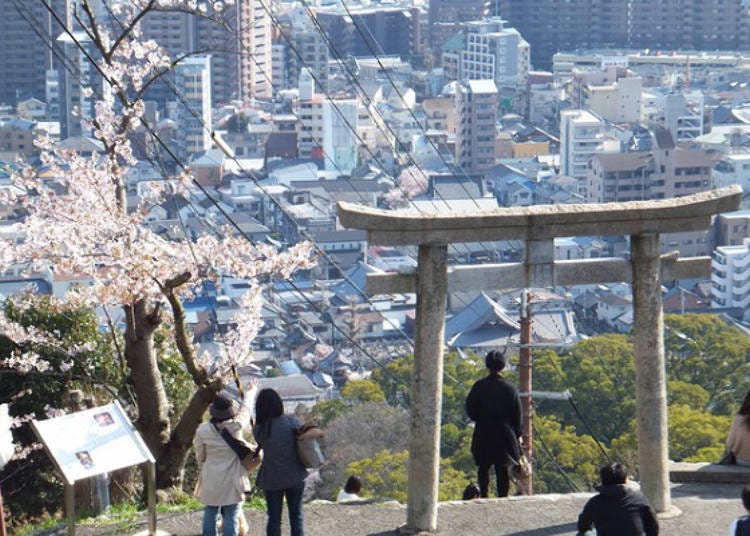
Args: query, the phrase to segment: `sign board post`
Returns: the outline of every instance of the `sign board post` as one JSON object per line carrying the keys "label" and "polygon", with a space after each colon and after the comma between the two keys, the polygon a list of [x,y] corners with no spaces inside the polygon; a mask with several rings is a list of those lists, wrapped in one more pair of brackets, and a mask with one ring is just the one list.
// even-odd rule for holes
{"label": "sign board post", "polygon": [[[8,409],[8,404],[0,404],[0,470],[2,470],[15,453],[15,448],[13,442],[11,428],[11,421]],[[0,491],[0,536],[6,536],[6,532],[4,508],[1,489]]]}
{"label": "sign board post", "polygon": [[50,419],[31,422],[33,429],[65,482],[67,534],[71,536],[75,535],[75,505],[74,482],[123,468],[146,463],[146,484],[148,496],[149,520],[149,535],[156,535],[155,484],[155,460],[120,404],[116,401],[104,406],[92,408]]}

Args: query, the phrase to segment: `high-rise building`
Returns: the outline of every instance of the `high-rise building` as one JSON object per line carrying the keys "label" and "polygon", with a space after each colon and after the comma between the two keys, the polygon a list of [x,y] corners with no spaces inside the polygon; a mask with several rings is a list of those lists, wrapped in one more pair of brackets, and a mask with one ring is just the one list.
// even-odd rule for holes
{"label": "high-rise building", "polygon": [[750,40],[745,30],[750,19],[750,6],[746,0],[565,0],[493,0],[490,5],[494,14],[501,16],[518,29],[531,46],[533,65],[537,68],[549,68],[553,53],[589,48],[627,48],[659,50],[735,50],[748,48]]}
{"label": "high-rise building", "polygon": [[178,157],[185,159],[190,158],[203,153],[211,148],[210,124],[212,126],[211,95],[211,64],[209,56],[191,56],[178,63],[175,69],[175,85],[183,96],[184,102],[178,103],[177,110],[177,139]]}
{"label": "high-rise building", "polygon": [[[61,34],[63,29],[42,2],[14,2],[10,0],[0,0],[0,65],[0,103],[12,105],[31,97],[46,101],[46,87],[47,71],[57,68],[58,60],[48,47],[56,47],[59,52],[60,48],[56,40]],[[70,0],[50,0],[47,4],[68,26],[70,21]]]}
{"label": "high-rise building", "polygon": [[456,108],[457,112],[456,127],[456,162],[464,170],[470,173],[483,171],[495,165],[495,136],[498,102],[498,90],[493,80],[489,80],[469,80],[458,85],[456,89]]}
{"label": "high-rise building", "polygon": [[[167,12],[151,12],[141,21],[144,37],[154,40],[167,50],[172,59],[191,53],[209,54],[211,59],[211,82],[213,105],[225,104],[234,99],[246,100],[253,97],[268,98],[272,95],[271,76],[271,22],[260,0],[237,0],[232,8],[227,11],[226,27],[205,18],[183,13]],[[162,102],[177,99],[166,86],[158,86],[146,97]]]}
{"label": "high-rise building", "polygon": [[75,136],[88,135],[90,130],[86,125],[86,120],[95,116],[95,103],[107,88],[97,69],[90,63],[89,56],[95,57],[95,48],[88,35],[82,31],[75,31],[70,34],[64,33],[56,39],[56,44],[65,60],[67,68],[61,68],[50,72],[58,74],[57,92],[59,100],[59,116],[61,137],[65,138]]}
{"label": "high-rise building", "polygon": [[379,56],[398,56],[404,60],[418,60],[421,55],[421,25],[419,17],[419,9],[411,7],[382,6],[352,7],[347,11],[337,6],[318,8],[316,18],[325,31],[333,46],[341,57],[353,56],[358,57],[372,57],[373,52]]}

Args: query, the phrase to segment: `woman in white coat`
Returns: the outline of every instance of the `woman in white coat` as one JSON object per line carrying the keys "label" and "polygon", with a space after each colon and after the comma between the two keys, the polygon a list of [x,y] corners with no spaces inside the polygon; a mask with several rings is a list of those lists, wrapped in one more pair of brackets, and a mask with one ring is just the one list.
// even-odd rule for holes
{"label": "woman in white coat", "polygon": [[[238,457],[221,435],[221,429],[227,429],[234,438],[242,439],[242,432],[250,419],[251,408],[246,403],[241,405],[228,394],[224,392],[219,392],[209,407],[210,420],[199,425],[194,440],[196,457],[201,467],[195,494],[205,506],[203,518],[202,536],[217,536],[217,516],[222,515],[223,525],[223,536],[239,536],[239,519],[245,492],[250,490],[250,483],[247,470],[243,467]],[[253,401],[255,393],[255,388],[251,388],[244,400]]]}

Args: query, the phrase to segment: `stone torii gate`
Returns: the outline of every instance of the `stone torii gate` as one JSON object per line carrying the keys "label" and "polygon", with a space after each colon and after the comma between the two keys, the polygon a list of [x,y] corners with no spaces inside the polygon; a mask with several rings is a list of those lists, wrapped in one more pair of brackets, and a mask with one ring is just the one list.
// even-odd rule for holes
{"label": "stone torii gate", "polygon": [[[368,274],[367,289],[369,294],[417,293],[416,324],[410,425],[407,516],[405,532],[436,531],[439,472],[440,418],[442,395],[444,331],[447,289],[468,290],[544,287],[627,281],[633,286],[638,452],[642,488],[658,512],[668,512],[671,508],[668,472],[667,409],[661,292],[661,281],[703,277],[710,273],[710,256],[680,259],[677,254],[659,255],[659,234],[709,229],[713,215],[738,209],[742,191],[738,185],[674,199],[618,203],[516,207],[458,213],[395,212],[342,202],[338,206],[339,221],[346,227],[367,230],[369,245],[418,245],[418,266],[415,274]],[[525,240],[525,262],[468,266],[447,266],[447,250],[450,243],[502,240]],[[554,237],[630,235],[630,260],[619,258],[576,260],[554,260]]]}

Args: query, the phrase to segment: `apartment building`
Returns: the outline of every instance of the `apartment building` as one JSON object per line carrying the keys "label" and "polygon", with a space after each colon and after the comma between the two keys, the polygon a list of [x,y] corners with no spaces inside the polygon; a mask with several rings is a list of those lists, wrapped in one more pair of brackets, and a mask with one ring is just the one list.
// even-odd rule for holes
{"label": "apartment building", "polygon": [[531,61],[535,68],[545,69],[550,67],[552,55],[558,52],[598,46],[621,47],[627,45],[628,11],[628,0],[572,0],[564,2],[557,0],[496,0],[490,3],[493,14],[501,16],[520,32],[531,45]]}
{"label": "apartment building", "polygon": [[342,8],[334,5],[318,8],[315,16],[325,31],[333,46],[341,57],[373,56],[373,51],[380,56],[398,56],[403,60],[418,61],[422,54],[421,23],[418,9],[410,6],[382,5],[371,6],[350,6],[348,12]]}
{"label": "apartment building", "polygon": [[[46,101],[46,81],[48,71],[59,70],[59,62],[48,46],[59,49],[56,45],[57,38],[63,33],[63,29],[42,2],[23,1],[17,4],[11,0],[0,0],[0,59],[0,104],[13,105],[31,97]],[[71,0],[51,0],[45,3],[69,26],[71,21]],[[50,78],[57,80],[57,73]]]}
{"label": "apartment building", "polygon": [[578,179],[582,187],[578,193],[586,197],[585,180],[587,176],[590,161],[596,154],[605,153],[616,153],[620,151],[620,140],[611,135],[611,127],[600,117],[586,110],[563,110],[560,114],[560,149],[561,167],[560,174]]}
{"label": "apartment building", "polygon": [[455,35],[461,32],[461,23],[468,21],[481,19],[489,14],[488,4],[483,0],[429,0],[428,13],[429,37],[428,42],[436,63],[440,62],[443,47],[445,43]]}
{"label": "apartment building", "polygon": [[506,21],[499,17],[492,17],[479,20],[462,23],[462,31],[451,39],[443,48],[443,67],[446,80],[477,80],[492,79],[498,88],[503,87],[520,88],[526,86],[530,64],[529,45],[517,30],[505,26]]}
{"label": "apartment building", "polygon": [[592,111],[608,121],[616,123],[637,123],[641,116],[641,101],[642,81],[641,77],[623,77],[612,83],[600,85],[592,84],[585,85],[583,89],[583,96],[584,108]]}
{"label": "apartment building", "polygon": [[[208,19],[184,13],[167,11],[151,13],[140,22],[144,37],[158,42],[169,54],[172,59],[178,58],[188,53],[199,51],[210,56],[211,66],[211,85],[212,105],[226,104],[233,99],[247,100],[252,97],[267,98],[272,97],[272,65],[271,22],[260,0],[236,0],[233,7],[226,12],[226,28]],[[157,83],[147,97],[162,103],[178,100],[166,85]]]}
{"label": "apartment building", "polygon": [[715,238],[715,246],[731,246],[742,245],[744,240],[750,237],[750,210],[742,210],[733,212],[721,214],[717,215],[714,222]]}
{"label": "apartment building", "polygon": [[726,308],[735,307],[745,311],[744,318],[748,319],[750,308],[750,238],[744,238],[742,245],[726,246],[720,246],[715,249],[712,258],[712,268],[711,279],[712,283],[711,300],[711,308]]}
{"label": "apartment building", "polygon": [[185,100],[177,105],[177,141],[178,155],[184,159],[193,158],[209,150],[212,143],[210,134],[212,122],[211,95],[211,64],[209,56],[192,56],[185,59],[175,67],[175,85]]}
{"label": "apartment building", "polygon": [[532,62],[536,68],[549,68],[551,56],[557,52],[589,48],[630,48],[672,51],[680,49],[697,50],[739,50],[748,48],[748,33],[742,30],[749,24],[748,3],[744,0],[565,0],[494,0],[490,5],[494,14],[500,15],[521,32],[531,46]]}
{"label": "apartment building", "polygon": [[458,84],[455,97],[457,114],[456,123],[456,141],[455,156],[457,164],[465,171],[471,173],[484,171],[495,165],[495,134],[497,117],[498,97],[498,90],[493,80],[471,80]]}
{"label": "apartment building", "polygon": [[315,92],[315,82],[309,70],[304,68],[300,74],[299,87],[299,99],[297,103],[297,114],[300,120],[298,128],[298,149],[301,158],[321,159],[326,170],[337,172],[348,176],[358,163],[360,102],[358,98],[343,98],[329,99],[323,94]]}

